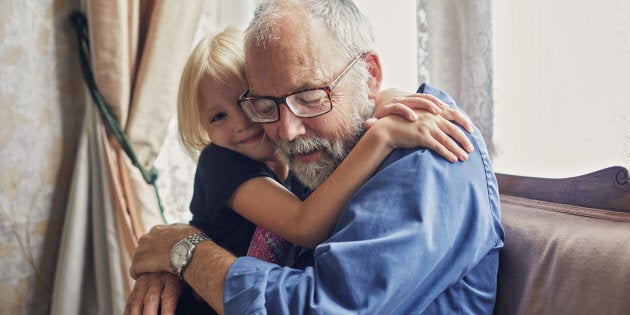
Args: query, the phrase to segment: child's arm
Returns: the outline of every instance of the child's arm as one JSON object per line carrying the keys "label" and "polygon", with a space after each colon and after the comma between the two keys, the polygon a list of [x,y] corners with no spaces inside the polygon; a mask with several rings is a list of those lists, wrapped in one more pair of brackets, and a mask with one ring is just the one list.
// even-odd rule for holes
{"label": "child's arm", "polygon": [[[417,121],[407,121],[397,116],[387,117],[378,121],[371,126],[346,158],[329,178],[303,202],[288,191],[282,185],[267,177],[257,177],[244,182],[233,194],[227,205],[249,220],[275,233],[293,243],[312,248],[326,239],[332,231],[345,204],[364,182],[368,180],[380,164],[393,149],[423,146],[441,140],[432,138],[441,130],[437,116],[431,114],[430,116],[421,116]],[[452,130],[461,131],[456,126]],[[456,122],[463,124],[468,121],[460,121]]]}

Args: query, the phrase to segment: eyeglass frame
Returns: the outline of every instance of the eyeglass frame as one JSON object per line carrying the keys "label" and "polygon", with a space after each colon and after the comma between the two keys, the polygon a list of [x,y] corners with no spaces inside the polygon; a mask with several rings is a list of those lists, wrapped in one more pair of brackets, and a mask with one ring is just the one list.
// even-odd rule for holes
{"label": "eyeglass frame", "polygon": [[[314,118],[325,114],[331,111],[333,107],[332,97],[331,94],[333,90],[350,71],[357,62],[367,54],[367,51],[361,53],[350,62],[330,85],[323,87],[304,89],[290,93],[281,97],[264,96],[256,97],[245,97],[251,91],[248,87],[239,97],[237,102],[243,111],[251,121],[259,123],[270,123],[277,122],[280,118],[280,104],[286,104],[290,111],[296,116],[302,118]],[[289,97],[298,94],[317,90],[323,90],[327,95],[330,105],[328,109],[320,113],[312,115],[307,115],[297,114],[290,104],[285,100]],[[276,105],[276,110],[277,114],[275,120],[267,120],[263,121],[249,116],[248,112],[243,107],[242,102],[260,100],[265,99],[274,101]]]}

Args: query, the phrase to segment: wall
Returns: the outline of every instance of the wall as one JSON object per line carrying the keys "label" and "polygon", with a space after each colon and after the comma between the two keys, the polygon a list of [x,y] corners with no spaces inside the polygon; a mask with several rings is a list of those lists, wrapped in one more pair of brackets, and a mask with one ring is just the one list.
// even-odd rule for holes
{"label": "wall", "polygon": [[500,172],[549,177],[565,177],[588,173],[609,166],[620,165],[630,169],[630,2],[618,0],[604,0],[600,1],[576,0],[550,1],[535,0],[531,1],[494,1],[494,14],[493,29],[495,36],[494,54],[495,58],[495,131],[499,152],[494,161],[495,169]]}
{"label": "wall", "polygon": [[417,89],[417,41],[416,18],[416,0],[381,1],[365,0],[354,0],[358,7],[369,19],[374,29],[376,49],[380,56],[384,74],[383,88],[390,88],[394,87],[413,92]]}
{"label": "wall", "polygon": [[0,314],[19,314],[23,313],[44,314],[48,309],[53,281],[57,250],[72,170],[80,125],[84,113],[83,104],[84,94],[77,59],[74,35],[66,19],[72,9],[79,7],[79,1],[24,0],[2,0],[0,4],[0,89],[0,266]]}

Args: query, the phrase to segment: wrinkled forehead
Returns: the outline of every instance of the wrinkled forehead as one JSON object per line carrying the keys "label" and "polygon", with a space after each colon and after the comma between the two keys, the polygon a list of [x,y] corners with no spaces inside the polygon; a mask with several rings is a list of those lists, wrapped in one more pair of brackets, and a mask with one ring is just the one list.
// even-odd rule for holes
{"label": "wrinkled forehead", "polygon": [[246,43],[246,53],[245,57],[246,71],[250,86],[250,92],[252,96],[282,96],[301,89],[328,85],[339,68],[343,67],[342,58],[337,52],[332,35],[318,22],[309,22],[297,19],[286,18],[279,21],[274,29],[273,39],[262,44],[251,41]]}

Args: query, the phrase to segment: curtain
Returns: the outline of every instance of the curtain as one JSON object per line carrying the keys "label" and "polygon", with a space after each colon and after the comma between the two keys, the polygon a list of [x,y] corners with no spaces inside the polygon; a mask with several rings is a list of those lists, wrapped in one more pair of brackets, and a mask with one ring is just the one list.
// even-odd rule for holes
{"label": "curtain", "polygon": [[468,1],[452,0],[417,0],[418,53],[418,82],[430,82],[448,92],[467,113],[480,130],[485,138],[491,157],[494,153],[493,132],[493,78],[492,47],[491,0],[472,0]]}
{"label": "curtain", "polygon": [[[149,227],[163,222],[153,187],[145,183],[139,172],[130,162],[115,139],[105,129],[91,99],[86,101],[86,111],[80,138],[66,215],[64,223],[50,314],[122,314],[126,298],[133,284],[129,274],[130,259],[138,239]],[[85,1],[90,34],[92,68],[99,89],[128,136],[140,163],[149,170],[164,140],[168,122],[175,109],[179,77],[185,61],[188,56],[199,19],[203,0],[187,1],[185,5],[176,0],[155,1],[147,0]]]}

